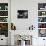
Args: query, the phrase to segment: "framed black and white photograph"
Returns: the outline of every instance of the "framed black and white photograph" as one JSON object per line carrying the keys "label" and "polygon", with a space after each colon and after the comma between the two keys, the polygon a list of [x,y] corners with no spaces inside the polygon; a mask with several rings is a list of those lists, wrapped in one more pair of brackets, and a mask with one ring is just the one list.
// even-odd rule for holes
{"label": "framed black and white photograph", "polygon": [[18,13],[17,18],[21,19],[25,18],[24,19],[28,18],[28,10],[18,10],[17,13],[17,15]]}

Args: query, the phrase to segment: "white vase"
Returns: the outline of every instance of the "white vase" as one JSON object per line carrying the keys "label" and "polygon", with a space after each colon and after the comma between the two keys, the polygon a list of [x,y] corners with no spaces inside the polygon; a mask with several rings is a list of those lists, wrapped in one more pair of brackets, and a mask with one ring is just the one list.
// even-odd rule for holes
{"label": "white vase", "polygon": [[25,46],[25,41],[23,40],[21,40],[21,46]]}

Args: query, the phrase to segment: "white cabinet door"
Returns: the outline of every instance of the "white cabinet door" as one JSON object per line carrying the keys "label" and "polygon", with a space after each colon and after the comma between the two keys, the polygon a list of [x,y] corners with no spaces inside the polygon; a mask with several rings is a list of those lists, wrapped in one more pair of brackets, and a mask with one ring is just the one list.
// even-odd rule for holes
{"label": "white cabinet door", "polygon": [[38,46],[46,46],[46,38],[42,37],[38,38]]}
{"label": "white cabinet door", "polygon": [[0,35],[1,36],[0,39],[0,45],[8,45],[8,37],[4,37],[4,35],[2,36]]}

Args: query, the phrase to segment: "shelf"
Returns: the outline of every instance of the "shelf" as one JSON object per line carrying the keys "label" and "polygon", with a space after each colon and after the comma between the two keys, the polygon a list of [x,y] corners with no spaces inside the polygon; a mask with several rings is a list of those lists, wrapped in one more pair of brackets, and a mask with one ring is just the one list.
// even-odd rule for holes
{"label": "shelf", "polygon": [[46,15],[42,16],[37,16],[40,17],[46,17]]}
{"label": "shelf", "polygon": [[40,11],[46,11],[46,10],[37,10]]}
{"label": "shelf", "polygon": [[7,22],[0,22],[1,23],[9,23]]}
{"label": "shelf", "polygon": [[46,29],[46,28],[37,28],[40,29]]}
{"label": "shelf", "polygon": [[0,10],[1,11],[9,11],[7,10]]}
{"label": "shelf", "polygon": [[0,16],[1,17],[9,17],[7,16]]}
{"label": "shelf", "polygon": [[37,22],[40,23],[46,23],[46,22]]}

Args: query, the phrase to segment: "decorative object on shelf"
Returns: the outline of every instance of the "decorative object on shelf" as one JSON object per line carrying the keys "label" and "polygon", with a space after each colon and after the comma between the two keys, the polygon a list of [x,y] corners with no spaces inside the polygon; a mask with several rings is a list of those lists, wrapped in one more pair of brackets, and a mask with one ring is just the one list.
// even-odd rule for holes
{"label": "decorative object on shelf", "polygon": [[5,10],[8,10],[8,6],[5,6]]}
{"label": "decorative object on shelf", "polygon": [[0,11],[0,16],[8,16],[8,11]]}
{"label": "decorative object on shelf", "polygon": [[3,30],[8,30],[8,23],[0,23],[0,29]]}
{"label": "decorative object on shelf", "polygon": [[45,15],[45,12],[42,12],[42,15]]}
{"label": "decorative object on shelf", "polygon": [[42,12],[42,15],[45,15],[45,12]]}
{"label": "decorative object on shelf", "polygon": [[46,37],[46,29],[39,29],[39,37]]}
{"label": "decorative object on shelf", "polygon": [[46,5],[45,8],[46,10]]}
{"label": "decorative object on shelf", "polygon": [[17,13],[18,13],[17,18],[21,19],[19,18],[24,19],[28,18],[28,10],[18,10]]}
{"label": "decorative object on shelf", "polygon": [[29,30],[34,30],[35,27],[32,25],[30,27],[29,25]]}
{"label": "decorative object on shelf", "polygon": [[0,17],[0,22],[8,22],[8,19],[7,21],[8,17]]}
{"label": "decorative object on shelf", "polygon": [[1,7],[0,5],[0,9],[1,11]]}
{"label": "decorative object on shelf", "polygon": [[5,37],[8,37],[8,23],[0,23],[0,35],[5,35]]}
{"label": "decorative object on shelf", "polygon": [[46,22],[46,17],[38,17],[38,22]]}
{"label": "decorative object on shelf", "polygon": [[46,10],[46,3],[38,3],[38,10]]}
{"label": "decorative object on shelf", "polygon": [[16,26],[12,23],[11,24],[11,30],[16,30]]}
{"label": "decorative object on shelf", "polygon": [[38,22],[42,22],[43,20],[40,16],[38,19]]}
{"label": "decorative object on shelf", "polygon": [[43,23],[39,23],[38,26],[38,28],[46,28],[46,23],[41,24]]}
{"label": "decorative object on shelf", "polygon": [[44,10],[44,8],[40,8],[40,10]]}
{"label": "decorative object on shelf", "polygon": [[0,10],[8,10],[8,3],[0,3]]}

